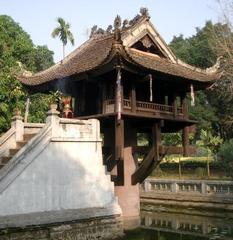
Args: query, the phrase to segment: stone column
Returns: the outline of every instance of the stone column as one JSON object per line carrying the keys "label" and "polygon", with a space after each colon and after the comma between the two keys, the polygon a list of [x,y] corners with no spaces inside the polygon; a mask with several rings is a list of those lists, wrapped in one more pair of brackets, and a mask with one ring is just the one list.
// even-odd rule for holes
{"label": "stone column", "polygon": [[15,114],[12,118],[11,127],[15,128],[15,138],[16,142],[21,141],[23,141],[24,129],[23,116],[22,118],[21,113],[19,109],[16,109]]}
{"label": "stone column", "polygon": [[140,207],[139,188],[139,184],[133,185],[132,186],[131,177],[137,168],[137,164],[134,159],[132,153],[132,146],[136,146],[136,129],[132,128],[129,122],[125,121],[125,126],[124,130],[125,140],[123,151],[123,164],[124,184],[121,186],[115,186],[115,194],[118,198],[119,204],[122,210],[123,219],[124,223],[124,229],[131,229],[139,227],[140,223]]}
{"label": "stone column", "polygon": [[52,137],[58,137],[59,135],[59,111],[57,111],[57,105],[53,107],[52,108],[52,104],[51,107],[49,111],[47,113],[46,123],[51,125],[52,131]]}

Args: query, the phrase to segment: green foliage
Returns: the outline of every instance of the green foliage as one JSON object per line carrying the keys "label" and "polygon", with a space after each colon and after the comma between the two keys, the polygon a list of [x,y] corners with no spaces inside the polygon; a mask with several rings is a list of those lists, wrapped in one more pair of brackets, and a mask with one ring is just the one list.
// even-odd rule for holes
{"label": "green foliage", "polygon": [[[34,122],[41,123],[45,122],[46,116],[50,102],[50,97],[48,94],[44,94],[39,93],[31,95],[30,100],[30,108],[29,113],[28,122]],[[38,103],[40,104],[38,107]]]}
{"label": "green foliage", "polygon": [[61,99],[62,93],[58,90],[56,91],[52,91],[48,92],[51,94],[48,95],[48,99],[50,104],[55,103],[57,103],[58,104]]}
{"label": "green foliage", "polygon": [[[0,15],[0,133],[6,131],[9,127],[10,122],[15,108],[18,107],[24,112],[26,98],[28,95],[27,91],[15,77],[24,69],[32,71],[39,71],[45,69],[53,64],[53,53],[45,46],[34,46],[30,37],[11,17],[4,15]],[[39,98],[32,96],[31,107],[32,111],[30,117],[32,121],[40,122],[44,120],[44,116],[40,113],[44,111],[47,95]]]}
{"label": "green foliage", "polygon": [[233,178],[233,139],[229,139],[231,140],[227,141],[223,144],[221,146],[217,155],[219,161],[222,166],[228,175],[229,176],[232,178]]}
{"label": "green foliage", "polygon": [[148,134],[144,133],[138,133],[137,136],[137,145],[140,146],[147,146],[151,145],[151,140]]}
{"label": "green foliage", "polygon": [[[213,65],[216,61],[218,56],[223,56],[225,59],[224,64],[224,72],[230,73],[229,69],[232,69],[232,64],[230,67],[229,55],[231,55],[233,47],[232,42],[232,32],[228,25],[219,23],[214,24],[209,20],[204,27],[196,29],[196,34],[189,38],[185,38],[181,35],[177,37],[174,37],[170,44],[171,48],[177,57],[190,64],[202,68],[207,68]],[[201,129],[211,130],[212,134],[216,135],[220,133],[222,138],[228,139],[233,137],[232,122],[233,124],[233,110],[232,106],[233,102],[233,98],[229,98],[229,95],[224,94],[229,90],[232,95],[232,87],[230,87],[228,80],[220,80],[218,86],[218,87],[211,91],[199,91],[196,95],[196,107],[189,106],[189,111],[190,117],[198,122],[197,127],[197,133],[195,139],[199,138]],[[218,43],[222,43],[221,47]]]}
{"label": "green foliage", "polygon": [[66,46],[68,41],[70,41],[73,46],[74,44],[74,38],[72,32],[70,30],[70,24],[65,22],[65,20],[63,18],[59,17],[58,19],[57,17],[58,26],[53,30],[52,34],[51,34],[53,38],[58,37],[59,37],[63,45],[63,59],[65,56],[65,46]]}
{"label": "green foliage", "polygon": [[213,136],[211,132],[206,130],[204,130],[202,129],[200,133],[200,139],[201,140],[197,141],[197,145],[205,147],[209,151],[210,155],[212,153],[216,153],[220,145],[224,141],[218,136]]}
{"label": "green foliage", "polygon": [[197,177],[202,178],[205,176],[206,176],[206,169],[202,167],[199,167],[195,169],[195,173]]}
{"label": "green foliage", "polygon": [[183,34],[178,37],[174,37],[170,45],[171,48],[178,57],[182,60],[192,65],[202,68],[206,68],[212,66],[215,61],[216,61],[217,57],[215,53],[210,46],[209,41],[212,37],[212,29],[214,26],[211,21],[208,21],[204,27],[200,29],[201,28],[196,28],[196,34],[193,36],[189,38],[184,39]]}
{"label": "green foliage", "polygon": [[162,134],[162,143],[163,145],[174,146],[178,146],[182,144],[182,137],[181,133],[165,133],[167,134]]}

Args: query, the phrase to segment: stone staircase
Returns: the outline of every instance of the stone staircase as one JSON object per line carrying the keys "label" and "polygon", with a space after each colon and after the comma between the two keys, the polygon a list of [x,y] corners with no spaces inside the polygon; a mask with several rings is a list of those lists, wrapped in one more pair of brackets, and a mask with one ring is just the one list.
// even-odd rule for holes
{"label": "stone staircase", "polygon": [[10,148],[7,155],[5,156],[0,157],[0,169],[6,165],[10,160],[22,147],[28,143],[28,141],[32,139],[36,134],[34,133],[32,134],[24,134],[23,136],[23,140],[19,141],[16,142],[16,147],[14,148]]}

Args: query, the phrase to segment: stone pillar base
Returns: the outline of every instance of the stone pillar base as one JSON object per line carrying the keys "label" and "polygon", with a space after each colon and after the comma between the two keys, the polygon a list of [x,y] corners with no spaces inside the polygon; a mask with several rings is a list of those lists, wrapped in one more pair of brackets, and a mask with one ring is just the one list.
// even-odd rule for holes
{"label": "stone pillar base", "polygon": [[115,194],[118,198],[118,201],[120,206],[122,210],[122,214],[124,225],[124,229],[134,229],[140,226],[140,205],[139,188],[139,184],[133,185],[132,185],[131,181],[131,177],[135,170],[136,169],[135,162],[132,155],[132,148],[130,147],[125,147],[124,150],[124,186],[115,186]]}

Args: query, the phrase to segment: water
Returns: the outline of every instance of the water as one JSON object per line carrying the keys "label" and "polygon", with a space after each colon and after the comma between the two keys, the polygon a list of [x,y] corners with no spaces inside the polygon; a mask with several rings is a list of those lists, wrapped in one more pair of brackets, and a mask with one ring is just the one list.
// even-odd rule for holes
{"label": "water", "polygon": [[[222,217],[208,217],[205,215],[212,215],[214,214],[204,212],[203,214],[198,215],[194,215],[179,213],[169,213],[165,211],[155,211],[151,212],[145,211],[141,211],[141,229],[135,230],[137,231],[128,232],[124,238],[121,238],[121,240],[218,240],[223,239],[228,240],[233,239],[233,219]],[[221,214],[224,216],[225,214]]]}
{"label": "water", "polygon": [[[177,211],[177,209],[166,209],[158,207],[156,211],[141,211],[141,228],[130,232],[126,232],[126,236],[117,240],[223,240],[233,240],[233,220],[232,213],[221,213],[201,211],[200,212],[189,209],[184,209]],[[72,229],[72,231],[69,230],[61,231],[60,235],[52,238],[50,234],[44,228],[36,231],[31,229],[30,231],[21,230],[14,232],[9,235],[0,235],[0,240],[4,239],[5,240],[38,240],[48,240],[53,239],[60,240],[80,240],[80,235],[84,239],[93,239],[79,234],[76,230]],[[150,207],[146,208],[150,210]],[[194,211],[197,214],[193,214]],[[98,239],[102,239],[100,236]]]}

